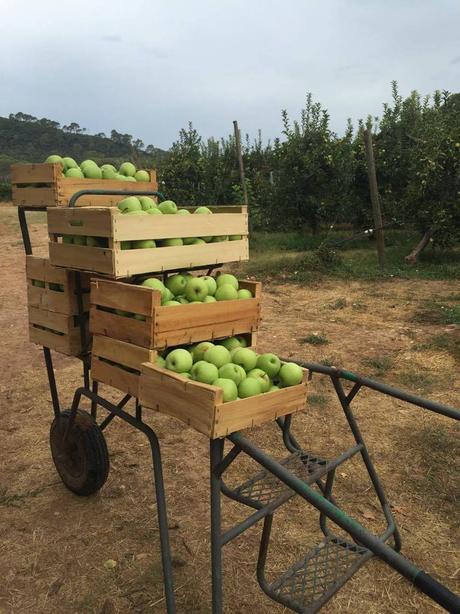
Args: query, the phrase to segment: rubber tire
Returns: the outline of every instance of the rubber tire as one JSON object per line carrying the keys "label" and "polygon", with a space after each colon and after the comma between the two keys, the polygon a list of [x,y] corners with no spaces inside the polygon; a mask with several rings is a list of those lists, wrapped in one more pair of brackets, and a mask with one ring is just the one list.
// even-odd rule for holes
{"label": "rubber tire", "polygon": [[106,481],[109,473],[109,458],[107,446],[103,433],[89,413],[78,409],[73,426],[65,442],[63,436],[68,426],[70,417],[70,410],[61,412],[59,420],[53,419],[50,430],[50,445],[52,457],[57,471],[66,487],[74,493],[80,496],[89,496],[99,491]]}

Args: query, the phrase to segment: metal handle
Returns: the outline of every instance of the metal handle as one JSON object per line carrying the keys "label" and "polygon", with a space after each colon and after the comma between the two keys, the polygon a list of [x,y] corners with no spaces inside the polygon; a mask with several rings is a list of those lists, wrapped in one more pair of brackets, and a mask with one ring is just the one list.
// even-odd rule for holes
{"label": "metal handle", "polygon": [[132,192],[120,190],[89,189],[84,189],[74,193],[70,199],[69,203],[69,207],[75,207],[75,203],[81,196],[88,195],[99,195],[114,196],[118,195],[123,196],[157,196],[164,201],[164,196],[161,192],[155,191],[144,191]]}

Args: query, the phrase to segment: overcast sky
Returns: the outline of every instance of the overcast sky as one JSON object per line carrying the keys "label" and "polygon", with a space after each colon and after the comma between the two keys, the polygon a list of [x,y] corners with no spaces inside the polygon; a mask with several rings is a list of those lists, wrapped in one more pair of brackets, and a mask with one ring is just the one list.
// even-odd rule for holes
{"label": "overcast sky", "polygon": [[0,48],[0,116],[19,111],[65,123],[76,121],[90,132],[117,130],[131,134],[159,147],[168,148],[189,120],[203,136],[221,136],[232,132],[232,119],[238,119],[241,130],[254,136],[259,127],[266,139],[281,135],[280,109],[286,108],[294,117],[302,106],[308,91],[329,110],[333,129],[342,132],[347,120],[381,113],[382,102],[390,99],[390,81],[396,78],[404,95],[414,88],[425,94],[437,89],[460,91],[460,0],[162,0],[72,0],[0,0],[1,27]]}

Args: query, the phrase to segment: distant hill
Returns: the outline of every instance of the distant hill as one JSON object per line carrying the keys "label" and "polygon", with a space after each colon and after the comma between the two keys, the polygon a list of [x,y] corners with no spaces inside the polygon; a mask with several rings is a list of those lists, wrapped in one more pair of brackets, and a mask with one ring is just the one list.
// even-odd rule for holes
{"label": "distant hill", "polygon": [[132,161],[137,165],[144,168],[156,167],[158,162],[167,156],[167,152],[152,145],[146,145],[139,139],[134,139],[130,134],[123,134],[112,129],[110,136],[100,133],[92,135],[86,134],[84,129],[74,122],[61,127],[59,123],[46,118],[40,119],[20,112],[15,114],[11,114],[8,118],[0,117],[0,180],[7,180],[9,172],[9,166],[14,163],[36,163],[43,162],[49,155],[54,153],[75,158],[78,163],[88,158],[93,159],[99,163],[111,163],[116,165],[123,161]]}

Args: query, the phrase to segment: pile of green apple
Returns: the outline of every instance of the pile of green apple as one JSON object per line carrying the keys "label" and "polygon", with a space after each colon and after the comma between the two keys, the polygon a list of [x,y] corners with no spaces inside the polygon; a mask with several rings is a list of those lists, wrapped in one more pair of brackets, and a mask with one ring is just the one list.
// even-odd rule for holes
{"label": "pile of green apple", "polygon": [[223,402],[228,402],[278,390],[282,388],[298,385],[303,381],[303,371],[297,364],[290,362],[283,362],[273,353],[258,354],[253,350],[247,347],[243,347],[244,338],[238,337],[230,337],[216,344],[204,341],[193,346],[168,350],[157,358],[156,364],[161,367],[174,372],[185,378],[219,387],[223,390]]}
{"label": "pile of green apple", "polygon": [[63,169],[63,176],[70,178],[106,179],[133,182],[150,182],[150,174],[145,170],[137,170],[134,164],[130,162],[123,162],[117,171],[116,167],[110,164],[104,164],[100,167],[92,160],[88,159],[83,161],[79,166],[72,157],[62,157],[58,155],[50,155],[45,161],[45,163],[60,163]]}
{"label": "pile of green apple", "polygon": [[[145,196],[129,196],[120,201],[117,205],[122,214],[127,215],[191,215],[190,210],[183,208],[178,208],[175,202],[171,200],[166,200],[158,204],[152,198]],[[121,245],[122,249],[134,249],[203,244],[213,242],[231,241],[242,240],[242,235],[226,235],[224,236],[190,237],[182,238],[172,238],[156,241],[149,239],[134,241],[123,241]],[[213,213],[207,206],[200,206],[195,209],[193,214],[203,215],[208,215]]]}
{"label": "pile of green apple", "polygon": [[147,287],[157,290],[161,292],[161,304],[164,306],[179,306],[185,304],[208,303],[219,301],[234,300],[242,300],[254,298],[251,291],[243,288],[239,289],[239,281],[234,275],[228,274],[222,274],[215,276],[194,276],[190,273],[170,275],[164,284],[159,278],[149,278],[144,280],[141,285]]}

